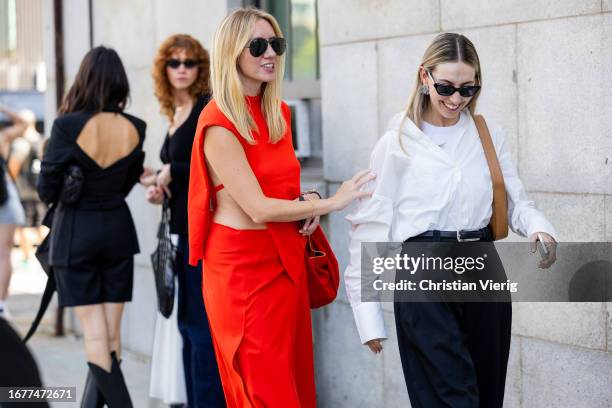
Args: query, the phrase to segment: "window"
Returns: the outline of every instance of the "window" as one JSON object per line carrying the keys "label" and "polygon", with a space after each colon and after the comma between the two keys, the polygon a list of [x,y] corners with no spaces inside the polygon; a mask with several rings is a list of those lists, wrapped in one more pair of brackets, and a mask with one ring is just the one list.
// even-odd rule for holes
{"label": "window", "polygon": [[285,79],[289,81],[313,81],[319,79],[319,65],[317,23],[317,0],[258,0],[247,2],[249,4],[267,11],[277,19],[288,42],[288,48],[286,62]]}
{"label": "window", "polygon": [[16,9],[15,0],[0,0],[0,57],[10,57],[15,52],[16,46]]}
{"label": "window", "polygon": [[297,155],[302,161],[303,178],[306,173],[317,179],[322,178],[322,135],[320,87],[318,24],[317,7],[318,0],[243,0],[242,5],[257,7],[270,13],[277,19],[288,44],[283,91],[283,97],[292,109],[292,132]]}

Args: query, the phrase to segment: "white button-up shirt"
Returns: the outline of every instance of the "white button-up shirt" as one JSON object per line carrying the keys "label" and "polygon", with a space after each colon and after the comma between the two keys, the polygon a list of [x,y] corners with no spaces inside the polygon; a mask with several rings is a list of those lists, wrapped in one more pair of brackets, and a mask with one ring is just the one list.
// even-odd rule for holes
{"label": "white button-up shirt", "polygon": [[[436,144],[407,117],[404,121],[400,133],[399,128],[405,113],[397,114],[391,121],[387,131],[377,143],[372,153],[370,166],[377,178],[365,186],[366,190],[373,191],[373,195],[359,202],[356,209],[345,218],[351,223],[349,252],[350,259],[344,275],[348,298],[352,307],[358,331],[362,343],[379,338],[387,338],[383,317],[382,304],[375,302],[361,302],[361,242],[400,242],[429,230],[455,231],[480,229],[488,226],[492,213],[492,182],[485,155],[474,121],[468,112],[464,111],[456,127],[457,133],[452,150],[446,151]],[[555,237],[555,229],[528,197],[520,180],[502,129],[488,124],[503,175],[508,199],[508,218],[510,228],[519,235],[528,236],[535,232],[545,232]]]}

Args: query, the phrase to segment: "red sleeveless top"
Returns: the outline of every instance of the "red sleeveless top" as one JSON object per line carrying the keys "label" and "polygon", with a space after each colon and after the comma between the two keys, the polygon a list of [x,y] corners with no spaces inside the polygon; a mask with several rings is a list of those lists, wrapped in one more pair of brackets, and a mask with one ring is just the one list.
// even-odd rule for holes
{"label": "red sleeveless top", "polygon": [[[251,145],[241,136],[235,127],[219,109],[214,99],[202,111],[199,118],[192,151],[188,200],[189,263],[195,266],[203,258],[209,229],[213,218],[215,203],[215,193],[207,169],[203,146],[206,129],[212,126],[220,126],[229,130],[240,142],[245,152],[248,161],[265,195],[271,198],[293,200],[300,195],[300,165],[293,149],[290,120],[290,109],[283,101],[282,106],[282,113],[286,123],[286,131],[282,139],[274,144],[270,143],[267,124],[261,109],[261,96],[252,97],[247,96],[246,100],[252,117],[258,128],[252,132],[257,144]],[[292,278],[304,268],[304,258],[305,238],[299,234],[298,222],[267,223],[268,229],[272,235],[278,249],[283,265]]]}

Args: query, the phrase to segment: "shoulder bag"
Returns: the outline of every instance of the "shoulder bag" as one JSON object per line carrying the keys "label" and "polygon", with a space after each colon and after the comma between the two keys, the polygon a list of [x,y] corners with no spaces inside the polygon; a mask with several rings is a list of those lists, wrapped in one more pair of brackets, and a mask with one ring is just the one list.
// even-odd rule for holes
{"label": "shoulder bag", "polygon": [[305,259],[308,287],[310,305],[311,309],[318,308],[329,304],[336,298],[339,285],[339,269],[337,260],[322,228],[319,225],[314,232],[308,238],[305,253]]}
{"label": "shoulder bag", "polygon": [[474,119],[487,161],[493,185],[493,203],[492,214],[489,225],[492,235],[494,241],[507,237],[508,233],[508,212],[507,195],[502,172],[493,143],[484,118],[482,115],[474,115]]}

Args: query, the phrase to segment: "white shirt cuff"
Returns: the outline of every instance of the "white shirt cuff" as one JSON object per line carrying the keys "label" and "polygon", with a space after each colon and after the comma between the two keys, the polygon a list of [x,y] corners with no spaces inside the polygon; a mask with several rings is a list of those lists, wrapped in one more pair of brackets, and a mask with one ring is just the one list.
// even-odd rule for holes
{"label": "white shirt cuff", "polygon": [[533,233],[539,232],[543,232],[548,234],[554,238],[558,243],[558,238],[557,233],[553,225],[543,217],[535,222],[532,222],[528,229],[528,233],[527,237],[529,238]]}
{"label": "white shirt cuff", "polygon": [[354,316],[361,343],[364,344],[370,340],[375,339],[386,339],[387,337],[384,320],[384,316],[382,306],[379,302],[365,302],[354,306],[353,311]]}

